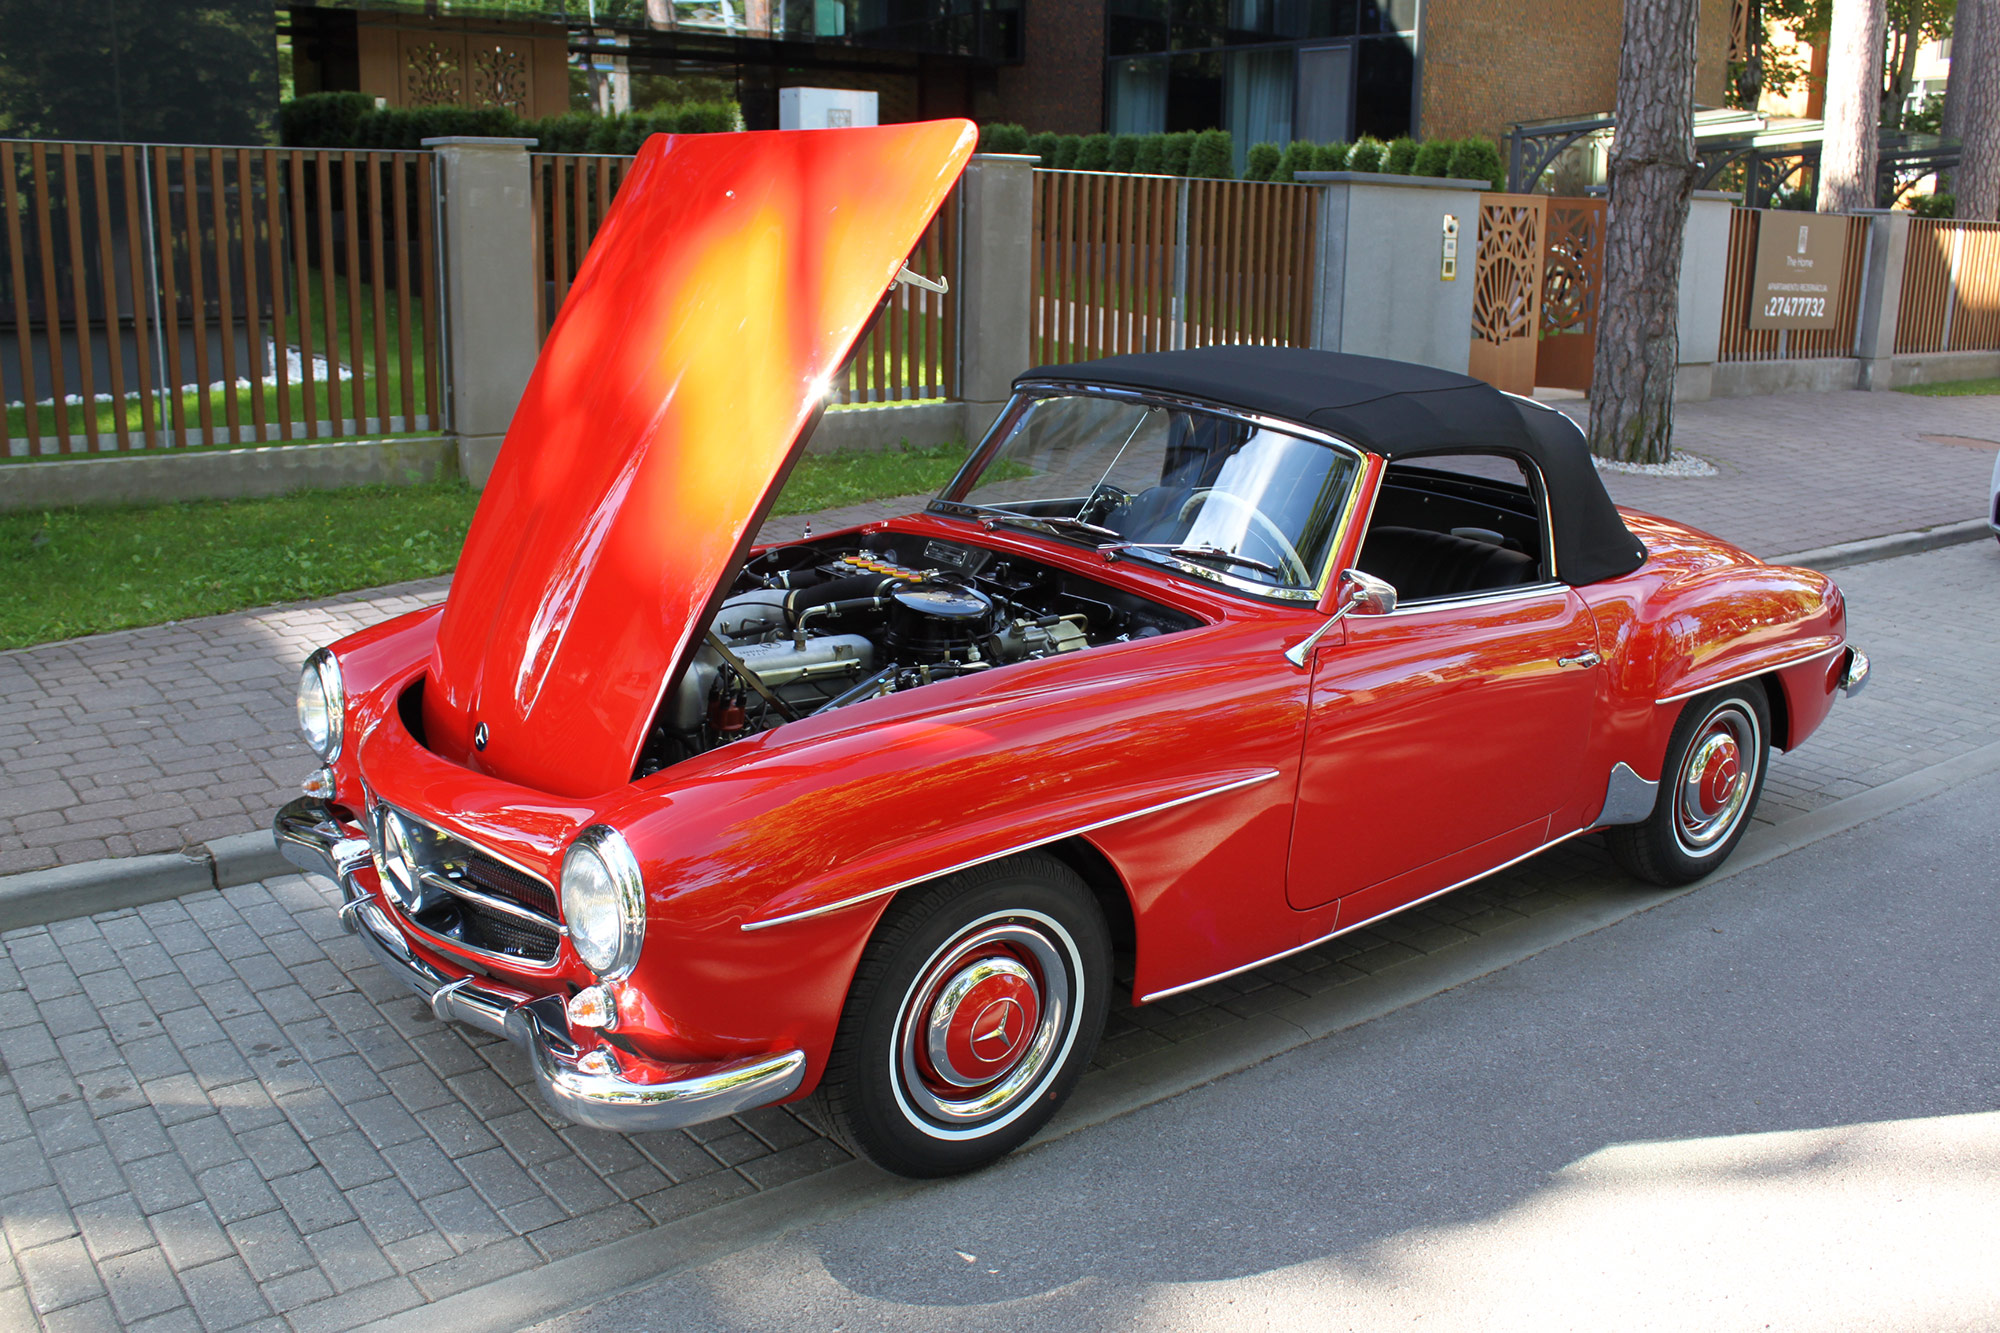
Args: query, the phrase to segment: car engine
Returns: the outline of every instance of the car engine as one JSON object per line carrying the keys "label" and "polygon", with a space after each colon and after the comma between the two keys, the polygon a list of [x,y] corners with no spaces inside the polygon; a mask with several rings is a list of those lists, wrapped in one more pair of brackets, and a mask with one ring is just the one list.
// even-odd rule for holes
{"label": "car engine", "polygon": [[1192,628],[1199,622],[1184,613],[1057,568],[969,545],[879,532],[857,542],[853,537],[775,547],[752,559],[735,581],[682,678],[663,700],[640,757],[637,778],[773,726],[860,701],[1017,663]]}

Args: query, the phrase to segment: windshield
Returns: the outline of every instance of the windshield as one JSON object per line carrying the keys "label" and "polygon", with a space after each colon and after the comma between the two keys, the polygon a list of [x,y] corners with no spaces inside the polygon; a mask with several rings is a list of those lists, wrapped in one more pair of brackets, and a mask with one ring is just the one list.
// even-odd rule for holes
{"label": "windshield", "polygon": [[1053,532],[1207,577],[1219,576],[1282,596],[1308,593],[1317,586],[1358,470],[1358,458],[1322,443],[1232,417],[1112,397],[1079,394],[1022,398],[939,498],[937,507]]}

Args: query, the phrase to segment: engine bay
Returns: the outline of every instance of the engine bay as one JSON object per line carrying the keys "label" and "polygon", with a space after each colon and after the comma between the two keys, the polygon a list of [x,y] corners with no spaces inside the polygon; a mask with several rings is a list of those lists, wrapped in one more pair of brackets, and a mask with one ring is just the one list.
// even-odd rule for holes
{"label": "engine bay", "polygon": [[641,753],[635,777],[644,777],[686,759],[772,727],[850,704],[1004,666],[1194,628],[1196,618],[1120,589],[1048,565],[972,545],[891,532],[791,543],[752,558],[735,580],[681,679],[665,696]]}

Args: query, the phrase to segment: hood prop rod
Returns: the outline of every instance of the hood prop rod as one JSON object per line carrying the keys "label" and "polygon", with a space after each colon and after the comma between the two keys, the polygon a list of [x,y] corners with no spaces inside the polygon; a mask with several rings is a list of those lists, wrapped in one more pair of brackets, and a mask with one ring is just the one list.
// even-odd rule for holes
{"label": "hood prop rod", "polygon": [[798,721],[800,716],[791,706],[784,701],[737,655],[710,629],[706,634],[706,641],[732,670],[753,690],[757,693],[787,721]]}

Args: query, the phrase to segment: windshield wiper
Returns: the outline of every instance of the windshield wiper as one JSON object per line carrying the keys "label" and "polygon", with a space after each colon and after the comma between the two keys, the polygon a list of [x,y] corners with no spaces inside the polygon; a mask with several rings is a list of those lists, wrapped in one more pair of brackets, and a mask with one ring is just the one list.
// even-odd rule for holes
{"label": "windshield wiper", "polygon": [[1110,562],[1120,553],[1129,550],[1154,550],[1185,559],[1202,560],[1239,565],[1281,578],[1284,572],[1276,566],[1211,545],[1192,546],[1169,543],[1120,542],[1102,544],[1096,549]]}
{"label": "windshield wiper", "polygon": [[1118,540],[1123,536],[1114,530],[1073,517],[1033,515],[987,506],[961,504],[957,506],[970,512],[989,525],[1001,521],[1045,527],[1057,531]]}

